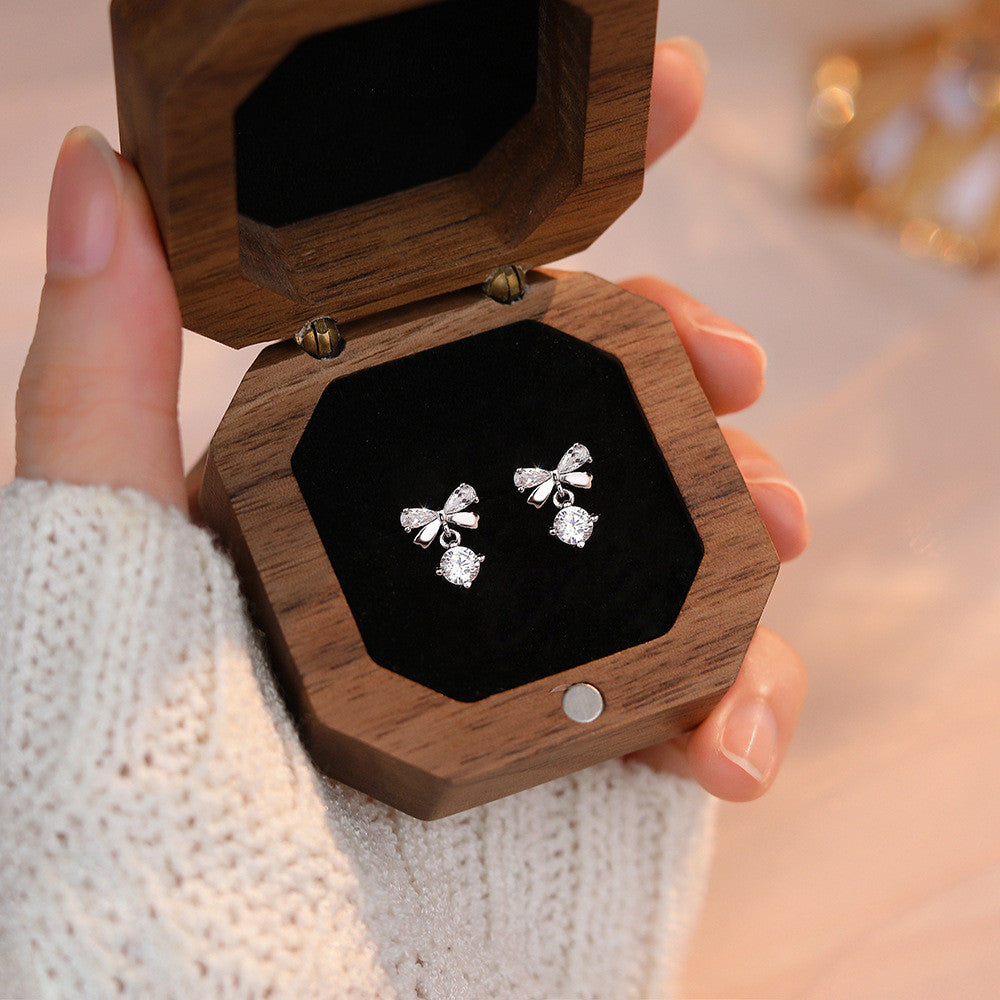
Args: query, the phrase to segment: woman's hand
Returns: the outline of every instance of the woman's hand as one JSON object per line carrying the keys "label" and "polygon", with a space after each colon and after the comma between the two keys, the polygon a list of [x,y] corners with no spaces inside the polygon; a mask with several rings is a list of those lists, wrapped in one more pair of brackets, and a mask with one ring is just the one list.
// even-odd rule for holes
{"label": "woman's hand", "polygon": [[[794,650],[779,635],[761,627],[755,634],[734,685],[702,724],[690,733],[630,756],[655,768],[693,776],[714,796],[740,802],[758,797],[773,783],[793,733],[806,688],[805,668]],[[763,391],[766,356],[748,333],[667,283],[645,276],[622,283],[625,287],[660,304],[669,313],[708,399],[717,415],[732,413],[751,405]],[[684,38],[658,44],[655,60],[647,155],[647,167],[683,136],[696,117],[702,97],[706,59],[700,47]],[[809,538],[803,499],[774,458],[748,436],[734,429],[725,429],[726,438],[782,562],[802,553]]]}
{"label": "woman's hand", "polygon": [[[182,466],[177,408],[181,347],[180,313],[149,203],[137,173],[92,129],[74,129],[66,138],[57,163],[50,200],[46,278],[35,336],[16,397],[18,477],[138,489],[164,504],[188,510],[189,489]],[[736,683],[708,719],[695,732],[634,756],[659,769],[688,770],[710,791],[727,799],[752,799],[771,784],[792,734],[804,688],[804,671],[793,651],[772,632],[758,631]],[[662,304],[672,317],[708,397],[719,414],[750,404],[763,388],[764,353],[747,334],[663,282],[639,278],[626,285]],[[701,100],[704,60],[696,46],[681,40],[660,44],[656,54],[649,136],[649,163],[677,141],[692,123]],[[772,458],[745,436],[729,431],[729,442],[782,559],[795,557],[804,547],[807,534],[802,501]]]}

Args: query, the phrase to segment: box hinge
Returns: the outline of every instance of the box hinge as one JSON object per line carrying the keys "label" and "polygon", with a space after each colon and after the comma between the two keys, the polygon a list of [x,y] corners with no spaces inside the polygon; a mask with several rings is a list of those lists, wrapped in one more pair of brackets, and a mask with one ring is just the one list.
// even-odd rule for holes
{"label": "box hinge", "polygon": [[294,337],[298,346],[308,354],[317,359],[328,360],[337,357],[343,350],[346,342],[341,335],[335,320],[329,317],[316,317],[305,324]]}
{"label": "box hinge", "polygon": [[521,300],[527,292],[527,286],[525,270],[517,264],[503,265],[494,270],[484,282],[482,287],[485,295],[496,302],[503,304],[511,304]]}

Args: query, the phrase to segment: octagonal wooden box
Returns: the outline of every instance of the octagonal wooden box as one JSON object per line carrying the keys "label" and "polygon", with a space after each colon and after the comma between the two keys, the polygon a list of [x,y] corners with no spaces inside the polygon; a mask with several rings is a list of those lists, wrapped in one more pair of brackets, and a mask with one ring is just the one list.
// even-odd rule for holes
{"label": "octagonal wooden box", "polygon": [[[656,6],[652,0],[357,0],[333,5],[303,0],[114,0],[111,5],[123,153],[135,162],[148,186],[188,328],[234,346],[275,340],[248,372],[211,444],[202,495],[205,516],[233,554],[256,618],[267,636],[277,677],[305,744],[320,770],[415,816],[432,820],[668,738],[700,722],[733,681],[777,572],[777,558],[668,318],[657,306],[594,277],[532,270],[590,244],[641,191]],[[435,558],[412,545],[398,522],[403,506],[438,508],[461,481],[476,486],[480,527],[463,542],[487,557],[468,591],[434,575]],[[552,468],[576,441],[591,449],[593,487],[576,501],[600,516],[582,550],[550,536],[548,515],[527,505],[512,484],[517,466]]]}

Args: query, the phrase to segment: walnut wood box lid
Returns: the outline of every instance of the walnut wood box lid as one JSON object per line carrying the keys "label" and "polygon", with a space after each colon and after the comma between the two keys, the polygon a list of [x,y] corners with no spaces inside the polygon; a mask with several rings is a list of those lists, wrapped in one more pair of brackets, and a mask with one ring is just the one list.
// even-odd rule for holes
{"label": "walnut wood box lid", "polygon": [[641,192],[656,11],[655,0],[352,0],[113,0],[111,10],[122,148],[144,177],[162,234],[187,327],[234,347],[287,338],[318,314],[346,321],[481,282],[500,264],[535,266],[586,248]]}

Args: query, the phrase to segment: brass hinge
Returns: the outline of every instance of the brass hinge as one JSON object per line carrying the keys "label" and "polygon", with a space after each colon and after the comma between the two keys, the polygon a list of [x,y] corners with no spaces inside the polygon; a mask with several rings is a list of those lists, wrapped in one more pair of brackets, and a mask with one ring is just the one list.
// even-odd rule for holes
{"label": "brass hinge", "polygon": [[303,350],[314,358],[325,360],[337,357],[343,350],[346,343],[340,333],[336,323],[331,317],[316,317],[305,324],[295,336],[296,343]]}
{"label": "brass hinge", "polygon": [[482,286],[485,294],[494,301],[503,304],[511,304],[522,299],[527,292],[527,283],[524,269],[517,264],[500,266],[491,273]]}

